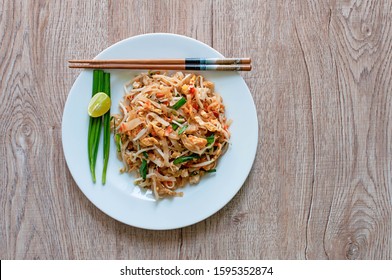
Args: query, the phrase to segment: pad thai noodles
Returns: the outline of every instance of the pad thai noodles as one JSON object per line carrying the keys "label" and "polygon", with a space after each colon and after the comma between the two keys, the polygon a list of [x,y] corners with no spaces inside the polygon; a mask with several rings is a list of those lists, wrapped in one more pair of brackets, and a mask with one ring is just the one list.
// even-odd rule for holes
{"label": "pad thai noodles", "polygon": [[175,191],[188,183],[195,184],[207,173],[215,172],[218,158],[227,150],[230,135],[228,128],[230,123],[225,116],[225,108],[222,102],[222,97],[214,91],[214,84],[206,80],[200,75],[178,72],[171,75],[158,72],[148,72],[139,75],[124,85],[125,94],[119,105],[121,114],[113,115],[111,126],[114,133],[118,154],[124,165],[121,172],[136,172],[137,177],[134,183],[143,188],[152,190],[156,199],[174,196],[183,196],[182,192]]}

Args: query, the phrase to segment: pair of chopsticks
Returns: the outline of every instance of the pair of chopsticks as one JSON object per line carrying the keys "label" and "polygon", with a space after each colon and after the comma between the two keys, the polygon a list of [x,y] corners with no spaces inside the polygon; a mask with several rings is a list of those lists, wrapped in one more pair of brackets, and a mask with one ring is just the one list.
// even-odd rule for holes
{"label": "pair of chopsticks", "polygon": [[251,58],[184,58],[182,59],[121,59],[99,60],[69,60],[69,68],[79,68],[102,69],[142,69],[165,70],[191,70],[224,71],[251,71]]}

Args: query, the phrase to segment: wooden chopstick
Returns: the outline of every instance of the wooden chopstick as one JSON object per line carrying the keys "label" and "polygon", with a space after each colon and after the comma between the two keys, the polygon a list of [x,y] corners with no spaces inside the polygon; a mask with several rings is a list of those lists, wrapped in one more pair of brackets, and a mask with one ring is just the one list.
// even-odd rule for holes
{"label": "wooden chopstick", "polygon": [[69,60],[69,63],[73,63],[102,64],[147,64],[152,65],[159,64],[157,65],[176,64],[180,65],[184,64],[195,65],[195,64],[217,65],[240,64],[251,64],[251,58],[180,58],[178,59],[118,59],[96,60]]}
{"label": "wooden chopstick", "polygon": [[180,58],[178,59],[118,59],[96,60],[69,60],[69,68],[106,69],[143,69],[166,70],[198,70],[221,71],[251,71],[251,58]]}
{"label": "wooden chopstick", "polygon": [[73,64],[69,65],[69,68],[75,68],[98,69],[139,69],[162,70],[190,70],[213,71],[250,71],[252,67],[250,64],[232,64],[228,65],[220,64],[221,65],[213,64],[124,64],[98,64],[92,63],[94,64]]}

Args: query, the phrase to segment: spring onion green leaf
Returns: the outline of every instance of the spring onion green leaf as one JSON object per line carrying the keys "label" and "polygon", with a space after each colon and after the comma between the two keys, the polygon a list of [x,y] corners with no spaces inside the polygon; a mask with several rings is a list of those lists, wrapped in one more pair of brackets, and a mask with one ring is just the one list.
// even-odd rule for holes
{"label": "spring onion green leaf", "polygon": [[146,151],[144,151],[143,154],[146,159],[148,159],[148,155]]}
{"label": "spring onion green leaf", "polygon": [[171,123],[171,125],[174,131],[179,127],[177,124],[173,123]]}
{"label": "spring onion green leaf", "polygon": [[[93,149],[92,151],[93,143],[93,118],[91,117],[89,118],[88,137],[88,154],[90,170],[92,177],[94,183],[95,181],[95,176],[93,176],[94,173],[92,163],[92,157]],[[99,70],[94,70],[93,73],[93,79],[92,92],[92,96],[94,96],[98,91],[98,76]]]}
{"label": "spring onion green leaf", "polygon": [[117,149],[117,152],[121,152],[121,136],[120,134],[116,134],[115,137],[115,141]]}
{"label": "spring onion green leaf", "polygon": [[141,166],[140,167],[140,174],[144,181],[146,179],[147,173],[147,160],[143,159],[142,162]]}
{"label": "spring onion green leaf", "polygon": [[[94,118],[90,117],[88,135],[88,149],[90,168],[91,173],[92,177],[92,180],[95,184],[96,180],[95,169],[98,151],[101,127],[101,118]],[[103,91],[103,70],[93,70],[93,91],[92,95],[94,96],[97,92]]]}
{"label": "spring onion green leaf", "polygon": [[[171,125],[174,131],[178,129],[177,128],[180,126],[178,125],[177,124],[173,122],[172,124],[171,122]],[[185,120],[183,119],[177,119],[176,121],[181,124],[185,122]]]}
{"label": "spring onion green leaf", "polygon": [[151,77],[154,75],[160,73],[158,71],[154,71],[148,70],[148,76]]}
{"label": "spring onion green leaf", "polygon": [[207,170],[204,172],[208,173],[212,173],[216,172],[216,169],[210,169],[212,170]]}
{"label": "spring onion green leaf", "polygon": [[188,125],[184,125],[178,132],[178,135],[182,134],[188,127]]}
{"label": "spring onion green leaf", "polygon": [[[102,182],[103,186],[106,182],[106,176],[109,157],[110,145],[110,108],[109,111],[104,114],[103,119],[103,161]],[[110,73],[104,73],[104,92],[110,97],[111,93],[110,86]]]}
{"label": "spring onion green leaf", "polygon": [[214,143],[215,139],[214,134],[211,135],[206,138],[207,140],[207,146],[212,145],[210,144]]}
{"label": "spring onion green leaf", "polygon": [[181,99],[174,104],[171,108],[175,110],[177,110],[185,104],[187,100],[183,97]]}
{"label": "spring onion green leaf", "polygon": [[176,158],[173,162],[174,164],[178,164],[186,162],[200,157],[200,156],[196,154],[193,154],[189,156],[183,156]]}

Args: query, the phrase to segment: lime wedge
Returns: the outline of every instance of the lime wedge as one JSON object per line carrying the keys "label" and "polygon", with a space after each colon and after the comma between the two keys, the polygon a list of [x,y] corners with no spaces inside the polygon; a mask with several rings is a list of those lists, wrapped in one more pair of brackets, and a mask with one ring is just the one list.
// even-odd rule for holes
{"label": "lime wedge", "polygon": [[109,111],[111,104],[111,100],[109,96],[106,93],[102,92],[97,92],[91,99],[88,106],[88,114],[92,117],[99,117],[103,115],[107,112]]}

